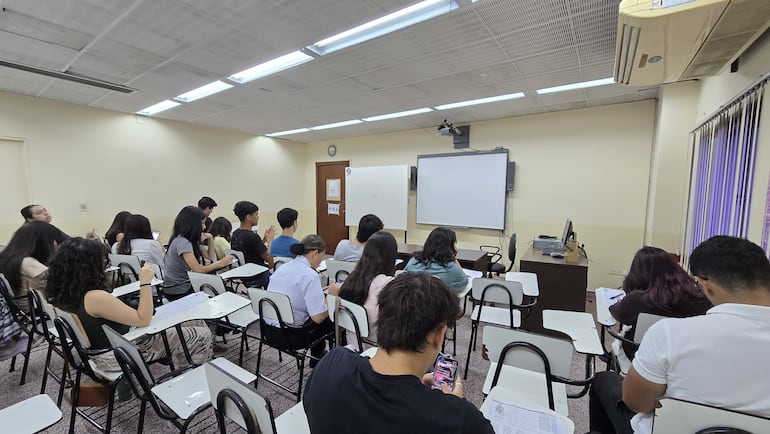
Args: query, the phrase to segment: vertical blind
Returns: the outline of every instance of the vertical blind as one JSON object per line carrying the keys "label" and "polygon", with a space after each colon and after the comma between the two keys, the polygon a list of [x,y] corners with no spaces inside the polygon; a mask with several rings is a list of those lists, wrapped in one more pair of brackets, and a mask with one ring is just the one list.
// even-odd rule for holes
{"label": "vertical blind", "polygon": [[693,150],[688,205],[687,224],[685,230],[685,256],[689,258],[689,253],[701,242],[715,235],[728,235],[746,238],[748,234],[749,218],[759,126],[764,89],[767,79],[765,78],[697,128],[691,134],[691,142]]}

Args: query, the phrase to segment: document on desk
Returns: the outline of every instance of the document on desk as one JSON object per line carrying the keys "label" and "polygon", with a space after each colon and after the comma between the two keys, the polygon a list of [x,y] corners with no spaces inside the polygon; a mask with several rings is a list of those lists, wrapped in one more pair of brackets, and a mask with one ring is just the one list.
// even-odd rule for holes
{"label": "document on desk", "polygon": [[466,274],[469,279],[472,279],[479,278],[483,277],[483,273],[480,271],[463,268],[464,273]]}
{"label": "document on desk", "polygon": [[161,320],[170,318],[180,313],[188,310],[202,303],[204,303],[209,299],[208,295],[202,292],[198,292],[158,307],[155,310],[154,319]]}
{"label": "document on desk", "polygon": [[492,426],[496,434],[567,434],[567,424],[563,419],[553,414],[528,408],[506,403],[493,399],[490,402],[488,415]]}
{"label": "document on desk", "polygon": [[599,293],[608,308],[622,300],[626,296],[625,291],[621,289],[605,288],[598,288],[596,292]]}

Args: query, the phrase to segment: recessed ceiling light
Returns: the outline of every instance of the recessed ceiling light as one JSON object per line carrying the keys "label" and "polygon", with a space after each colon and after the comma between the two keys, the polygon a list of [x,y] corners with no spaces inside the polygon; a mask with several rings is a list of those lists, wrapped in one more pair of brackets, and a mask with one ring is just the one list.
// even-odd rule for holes
{"label": "recessed ceiling light", "polygon": [[482,104],[501,101],[514,99],[523,97],[524,95],[521,91],[516,93],[508,94],[484,98],[464,101],[453,103],[441,105],[435,107],[436,110],[444,110],[473,105]]}
{"label": "recessed ceiling light", "polygon": [[424,113],[432,111],[432,108],[421,108],[399,112],[392,113],[374,116],[363,118],[363,121],[370,122],[401,117],[407,116]]}
{"label": "recessed ceiling light", "polygon": [[164,101],[148,107],[135,113],[137,114],[149,116],[162,112],[181,105],[179,102],[168,100],[164,100]]}
{"label": "recessed ceiling light", "polygon": [[426,0],[421,2],[329,37],[306,47],[308,49],[320,55],[328,54],[375,38],[452,11],[458,7],[454,0]]}
{"label": "recessed ceiling light", "polygon": [[570,84],[559,86],[541,89],[536,91],[537,94],[545,94],[564,91],[593,87],[616,83],[612,77],[610,78],[596,80]]}
{"label": "recessed ceiling light", "polygon": [[310,126],[310,130],[320,130],[333,128],[351,125],[361,123],[363,122],[359,119],[355,119],[351,120],[344,121],[311,127]]}
{"label": "recessed ceiling light", "polygon": [[265,134],[265,136],[271,137],[278,136],[288,135],[305,132],[309,132],[311,130],[307,128],[298,128],[300,129],[295,129],[282,131],[278,132],[270,133]]}
{"label": "recessed ceiling light", "polygon": [[229,89],[233,87],[232,85],[220,81],[216,81],[203,86],[175,97],[174,99],[178,101],[187,103]]}
{"label": "recessed ceiling light", "polygon": [[295,51],[279,57],[262,63],[227,77],[231,81],[241,84],[260,78],[282,71],[307,62],[314,58],[299,51]]}

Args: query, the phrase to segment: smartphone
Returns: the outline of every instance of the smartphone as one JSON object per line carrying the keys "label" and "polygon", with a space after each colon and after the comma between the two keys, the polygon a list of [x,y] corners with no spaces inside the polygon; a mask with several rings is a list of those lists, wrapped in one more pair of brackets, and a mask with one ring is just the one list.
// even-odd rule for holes
{"label": "smartphone", "polygon": [[434,382],[433,389],[441,389],[442,384],[447,384],[450,391],[454,389],[455,381],[459,363],[457,360],[452,359],[449,355],[439,354],[436,361],[433,374],[434,374]]}

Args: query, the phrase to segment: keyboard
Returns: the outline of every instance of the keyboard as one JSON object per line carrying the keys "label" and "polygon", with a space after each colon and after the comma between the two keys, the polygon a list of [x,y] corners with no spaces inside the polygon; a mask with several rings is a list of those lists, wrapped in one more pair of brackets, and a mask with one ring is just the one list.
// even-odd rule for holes
{"label": "keyboard", "polygon": [[552,253],[567,253],[567,249],[563,247],[559,247],[561,248],[549,248],[543,249],[543,255],[549,255]]}

